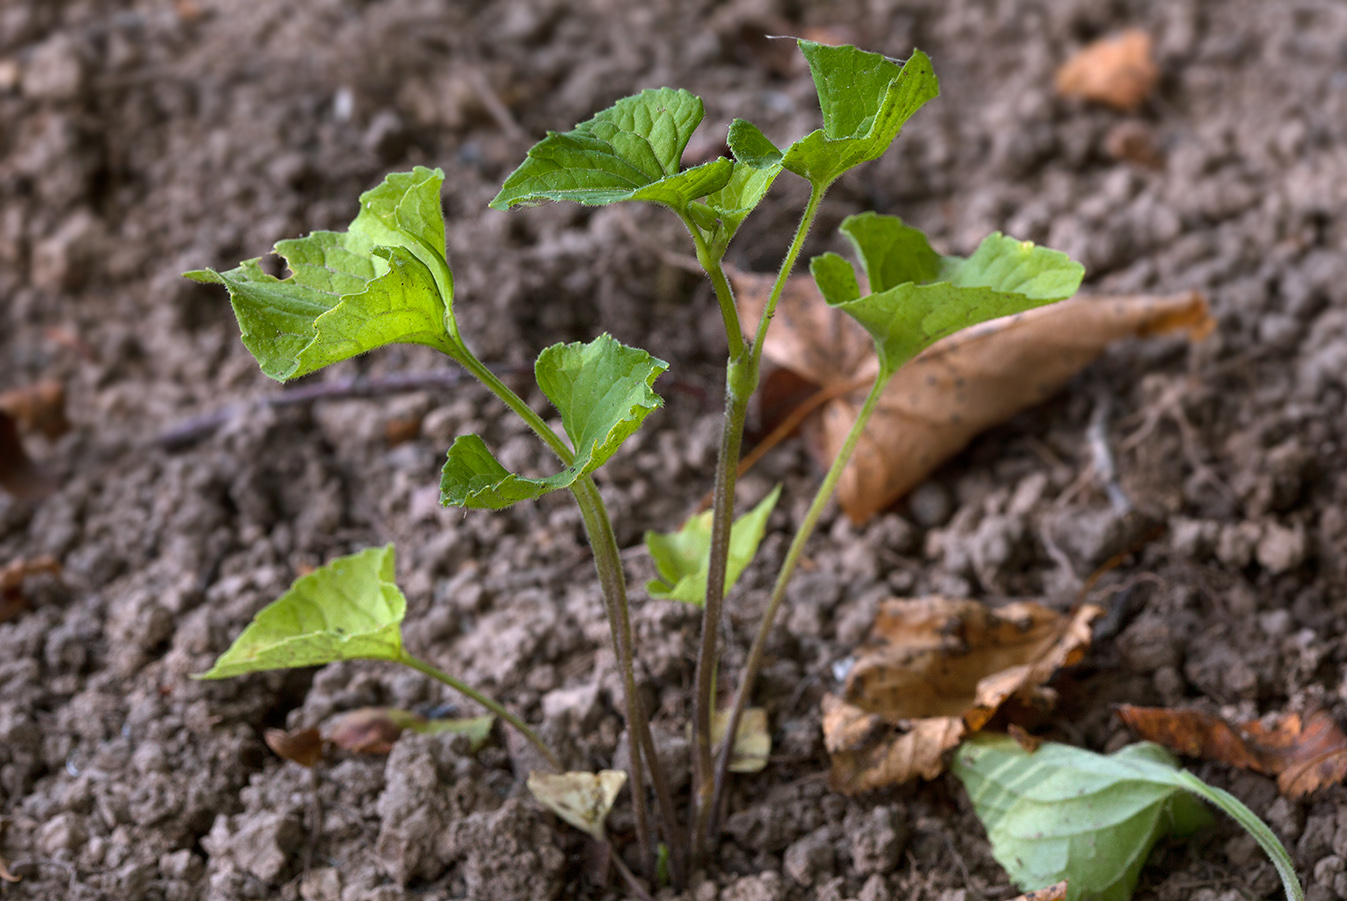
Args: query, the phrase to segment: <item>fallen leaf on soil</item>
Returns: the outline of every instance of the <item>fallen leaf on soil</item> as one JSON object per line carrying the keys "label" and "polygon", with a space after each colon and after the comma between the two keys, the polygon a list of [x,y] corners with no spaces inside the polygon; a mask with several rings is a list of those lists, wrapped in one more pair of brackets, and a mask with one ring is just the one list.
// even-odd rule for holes
{"label": "fallen leaf on soil", "polygon": [[1090,640],[1089,623],[1103,611],[1089,604],[1064,615],[1032,602],[1017,602],[993,609],[977,601],[936,598],[885,601],[848,677],[844,697],[826,695],[823,702],[824,741],[832,760],[832,783],[837,790],[852,794],[917,778],[933,779],[944,771],[946,753],[987,723],[1007,699],[1036,700],[1057,670],[1080,661]]}
{"label": "fallen leaf on soil", "polygon": [[1058,69],[1055,79],[1056,92],[1062,96],[1098,102],[1125,112],[1135,111],[1148,98],[1158,81],[1159,72],[1152,58],[1152,40],[1148,34],[1138,29],[1130,29],[1120,34],[1098,40],[1084,47]]}
{"label": "fallen leaf on soil", "polygon": [[[837,487],[839,505],[855,523],[862,522],[898,499],[971,441],[980,432],[1051,396],[1114,341],[1180,332],[1197,341],[1215,328],[1204,297],[1196,292],[1168,296],[1079,297],[972,327],[934,344],[899,371],[888,386]],[[804,431],[811,452],[825,466],[835,457],[856,417],[878,367],[872,342],[861,326],[824,303],[809,275],[788,280],[763,348],[764,357],[828,391],[850,387],[827,400],[805,420]],[[745,319],[756,324],[770,292],[773,276],[730,271]]]}
{"label": "fallen leaf on soil", "polygon": [[1160,744],[1179,754],[1211,760],[1275,776],[1280,792],[1293,800],[1347,779],[1347,737],[1329,713],[1322,711],[1313,711],[1304,719],[1297,713],[1277,715],[1263,721],[1252,721],[1232,724],[1217,716],[1199,711],[1135,707],[1124,704],[1117,709],[1118,716],[1139,736]]}
{"label": "fallen leaf on soil", "polygon": [[527,788],[541,804],[567,822],[601,842],[607,841],[604,831],[606,818],[627,777],[625,772],[617,770],[603,770],[596,774],[587,772],[571,772],[556,774],[531,773],[527,781]]}
{"label": "fallen leaf on soil", "polygon": [[1053,885],[1024,893],[1011,901],[1065,901],[1068,893],[1068,882],[1064,880]]}
{"label": "fallen leaf on soil", "polygon": [[264,740],[270,749],[279,756],[312,770],[323,756],[324,744],[318,729],[310,727],[305,729],[290,731],[278,729],[267,729],[264,733]]}
{"label": "fallen leaf on soil", "polygon": [[10,620],[28,607],[28,601],[22,590],[23,581],[30,576],[43,573],[59,576],[62,568],[55,558],[47,556],[37,558],[15,560],[0,568],[0,623]]}
{"label": "fallen leaf on soil", "polygon": [[70,424],[65,414],[65,396],[63,384],[53,381],[45,381],[0,393],[0,410],[10,415],[23,430],[40,432],[49,440],[54,440],[69,431]]}
{"label": "fallen leaf on soil", "polygon": [[52,492],[56,486],[53,480],[39,469],[28,456],[23,446],[16,422],[9,414],[0,410],[0,487],[17,498],[28,501],[37,500]]}
{"label": "fallen leaf on soil", "polygon": [[338,747],[355,753],[376,754],[388,754],[397,740],[406,729],[427,734],[459,733],[468,735],[471,749],[475,752],[485,743],[494,724],[494,715],[462,719],[430,719],[412,712],[394,708],[368,707],[351,710],[328,721],[327,740]]}

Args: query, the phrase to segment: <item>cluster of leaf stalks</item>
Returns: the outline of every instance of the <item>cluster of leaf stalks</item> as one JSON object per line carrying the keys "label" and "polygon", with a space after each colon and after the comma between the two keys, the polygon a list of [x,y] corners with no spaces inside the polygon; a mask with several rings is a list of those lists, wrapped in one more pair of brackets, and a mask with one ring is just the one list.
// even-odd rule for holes
{"label": "cluster of leaf stalks", "polygon": [[[268,275],[254,259],[228,272],[196,271],[188,277],[227,286],[247,346],[268,376],[285,381],[389,343],[432,346],[456,361],[522,419],[559,460],[563,470],[542,479],[510,473],[475,434],[458,437],[448,451],[440,488],[446,506],[497,509],[566,488],[578,504],[594,559],[622,682],[631,765],[628,773],[642,867],[650,878],[663,869],[676,886],[706,862],[721,816],[740,726],[791,576],[884,389],[898,368],[935,341],[970,325],[1069,297],[1078,288],[1084,270],[1062,254],[993,234],[968,258],[939,256],[921,233],[893,217],[865,213],[842,225],[864,268],[865,289],[851,264],[831,252],[813,259],[810,268],[826,302],[854,317],[874,339],[879,371],[861,411],[789,546],[727,710],[716,711],[726,590],[755,553],[779,490],[736,522],[735,483],[745,422],[772,316],[829,186],[847,171],[884,153],[908,118],[939,91],[929,59],[918,50],[902,65],[876,53],[799,41],[818,91],[824,126],[781,150],[745,119],[732,122],[727,141],[733,156],[682,170],[681,155],[703,114],[701,99],[683,90],[661,89],[630,96],[566,133],[550,133],[507,180],[491,206],[498,209],[564,200],[593,205],[642,200],[668,208],[684,223],[715,292],[728,340],[724,414],[709,525],[695,520],[675,534],[646,536],[661,578],[647,587],[652,598],[698,603],[703,611],[692,711],[693,773],[690,809],[680,812],[658,755],[636,680],[629,596],[614,531],[592,475],[662,402],[651,386],[668,365],[605,334],[590,342],[548,347],[535,363],[536,383],[558,410],[565,435],[559,434],[467,348],[453,314],[453,277],[447,262],[438,169],[395,174],[361,197],[361,211],[347,232],[320,232],[276,245],[292,272],[284,281]],[[389,660],[409,666],[462,692],[520,731],[558,772],[564,765],[528,725],[493,699],[406,651],[400,634],[406,603],[395,583],[391,546],[344,557],[299,580],[285,596],[263,610],[205,678],[351,659]],[[742,318],[722,262],[735,233],[783,172],[806,179],[811,191],[761,317],[751,328]],[[540,779],[528,783],[540,801],[603,842],[603,819],[622,783],[611,772],[577,775],[554,797]]]}

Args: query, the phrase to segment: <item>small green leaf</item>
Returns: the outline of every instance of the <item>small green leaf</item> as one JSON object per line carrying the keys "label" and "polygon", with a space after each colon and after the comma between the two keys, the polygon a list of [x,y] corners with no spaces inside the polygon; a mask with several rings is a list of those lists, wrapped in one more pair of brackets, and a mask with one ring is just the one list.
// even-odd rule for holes
{"label": "small green leaf", "polygon": [[[855,244],[873,283],[889,286],[854,300],[836,300],[850,295],[836,255],[820,263],[820,289],[831,304],[856,319],[874,338],[882,371],[888,375],[936,341],[972,325],[1067,298],[1078,288],[1085,269],[1062,253],[994,234],[985,239],[971,258],[949,257],[933,260],[924,237],[895,218],[866,214],[846,219],[841,228]],[[896,278],[939,275],[940,281],[892,283]],[[904,253],[913,254],[906,263],[901,259]]]}
{"label": "small green leaf", "polygon": [[1192,794],[1211,801],[1246,827],[1277,865],[1289,900],[1304,898],[1288,855],[1269,829],[1237,800],[1178,769],[1172,756],[1158,745],[1140,742],[1108,756],[1049,742],[1030,754],[1007,736],[982,734],[961,745],[950,768],[964,785],[991,839],[994,856],[1023,890],[1035,890],[1067,879],[1069,900],[1128,901],[1140,870],[1156,841],[1167,834],[1187,835],[1205,820],[1205,811]]}
{"label": "small green leaf", "polygon": [[222,284],[228,289],[244,342],[266,375],[284,382],[380,346],[395,343],[424,344],[456,357],[461,353],[452,314],[452,279],[444,255],[444,225],[439,203],[443,172],[418,166],[413,172],[390,174],[381,185],[361,195],[361,210],[346,233],[318,231],[306,237],[278,242],[274,252],[286,259],[292,275],[280,280],[263,271],[255,258],[229,271],[199,270],[184,274],[197,282]]}
{"label": "small green leaf", "polygon": [[811,259],[810,271],[823,297],[829,305],[836,306],[858,300],[861,295],[854,268],[840,256],[830,251]]}
{"label": "small green leaf", "polygon": [[727,143],[732,153],[737,161],[750,167],[762,170],[780,169],[784,155],[761,131],[757,126],[747,120],[736,118],[728,128]]}
{"label": "small green leaf", "polygon": [[557,409],[575,452],[574,462],[555,475],[538,479],[512,474],[494,458],[482,440],[474,435],[461,436],[452,444],[442,475],[441,494],[444,505],[497,509],[572,485],[577,478],[600,467],[637,428],[648,414],[663,404],[650,386],[668,365],[639,349],[626,347],[605,333],[590,343],[557,344],[542,351],[534,367],[538,385]]}
{"label": "small green leaf", "polygon": [[778,164],[762,168],[740,162],[736,162],[729,182],[720,190],[708,196],[705,203],[722,223],[725,235],[724,243],[728,244],[729,239],[767,193],[782,167]]}
{"label": "small green leaf", "polygon": [[217,679],[265,670],[322,665],[339,660],[358,659],[400,660],[402,655],[400,624],[406,612],[405,598],[395,583],[395,556],[392,544],[341,557],[297,580],[285,594],[261,610],[229,649],[220,657],[209,671],[196,678]]}
{"label": "small green leaf", "polygon": [[[643,537],[661,578],[646,582],[646,591],[653,598],[677,600],[698,605],[704,604],[709,574],[709,558],[711,538],[712,511],[707,511],[689,519],[677,533],[658,533],[648,530]],[[732,525],[724,591],[728,592],[753,558],[765,532],[767,521],[780,495],[781,487],[777,487],[752,510],[737,519]]]}
{"label": "small green leaf", "polygon": [[725,158],[679,172],[683,151],[703,116],[703,101],[687,91],[664,88],[648,90],[626,98],[565,133],[552,132],[529,151],[527,159],[509,176],[490,206],[501,211],[522,204],[567,200],[589,205],[604,205],[620,201],[641,200],[663,204],[680,210],[693,201],[721,189],[731,177],[733,162]]}
{"label": "small green leaf", "polygon": [[442,734],[462,734],[468,737],[469,747],[474,753],[480,750],[490,738],[496,718],[494,715],[489,714],[470,718],[420,720],[409,723],[408,727],[419,733],[435,735]]}
{"label": "small green leaf", "polygon": [[800,39],[799,46],[808,61],[820,101],[825,126],[794,143],[785,153],[784,167],[817,185],[826,185],[852,167],[881,156],[897,136],[903,124],[926,102],[938,95],[938,83],[929,58],[917,49],[902,67],[880,54],[863,51],[849,45],[834,47]]}
{"label": "small green leaf", "polygon": [[942,259],[931,247],[924,233],[917,229],[906,225],[897,217],[868,212],[848,217],[839,228],[853,244],[865,270],[871,293],[880,293],[898,285],[910,282],[923,283],[938,280],[941,271]]}

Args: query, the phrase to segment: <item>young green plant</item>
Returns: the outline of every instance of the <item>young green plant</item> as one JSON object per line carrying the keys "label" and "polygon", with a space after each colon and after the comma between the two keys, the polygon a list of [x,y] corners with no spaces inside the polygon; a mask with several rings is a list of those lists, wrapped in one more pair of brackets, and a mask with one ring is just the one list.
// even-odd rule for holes
{"label": "young green plant", "polygon": [[[459,436],[448,450],[440,486],[444,505],[495,510],[563,488],[573,493],[591,546],[621,680],[631,762],[628,774],[638,843],[646,877],[664,870],[681,886],[692,865],[703,862],[726,794],[727,773],[761,768],[767,753],[761,739],[741,736],[742,721],[787,584],[882,391],[899,367],[934,341],[971,325],[1069,297],[1081,282],[1082,268],[1061,254],[993,234],[968,259],[940,256],[921,233],[893,217],[866,213],[842,223],[866,274],[865,290],[851,265],[832,253],[815,258],[810,267],[827,303],[855,318],[874,339],[880,368],[869,398],[790,544],[728,711],[714,709],[725,594],[755,554],[778,493],[735,521],[735,479],[750,398],[756,389],[763,346],[772,316],[828,189],[842,174],[885,153],[906,121],[939,91],[929,58],[917,50],[902,64],[876,53],[799,41],[820,99],[823,126],[782,149],[746,120],[734,119],[726,139],[732,155],[684,170],[681,155],[704,114],[701,100],[687,91],[663,88],[628,97],[566,132],[548,134],[507,179],[491,206],[501,210],[548,201],[571,201],[592,206],[641,200],[667,208],[683,223],[715,293],[728,341],[724,408],[711,511],[675,533],[646,537],[660,577],[646,588],[650,596],[698,603],[703,615],[692,703],[693,777],[690,809],[681,816],[655,749],[637,685],[626,582],[612,525],[591,476],[662,402],[651,387],[668,364],[603,334],[587,343],[558,344],[541,351],[535,366],[537,385],[558,411],[564,435],[557,433],[470,351],[458,332],[440,201],[442,172],[421,167],[393,175],[361,197],[360,212],[346,232],[319,232],[275,246],[290,268],[288,278],[272,278],[254,259],[226,272],[200,270],[187,276],[227,287],[246,345],[267,375],[285,381],[387,344],[429,345],[462,365],[530,428],[561,463],[556,474],[536,478],[509,472],[476,435]],[[462,682],[406,654],[395,632],[404,608],[393,598],[391,550],[352,576],[353,557],[326,566],[261,613],[207,677],[360,657],[403,662],[470,695],[529,738],[558,770],[562,764],[522,720]],[[755,330],[747,335],[722,261],[739,228],[784,172],[805,179],[810,194]],[[619,782],[609,775],[586,795],[584,829],[599,840]],[[574,822],[576,805],[540,797],[542,803]]]}

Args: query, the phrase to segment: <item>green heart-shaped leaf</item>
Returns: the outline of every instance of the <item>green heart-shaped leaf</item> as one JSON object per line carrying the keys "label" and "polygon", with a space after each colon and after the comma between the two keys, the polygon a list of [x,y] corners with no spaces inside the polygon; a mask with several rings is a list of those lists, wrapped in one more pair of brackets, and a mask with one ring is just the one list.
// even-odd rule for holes
{"label": "green heart-shaped leaf", "polygon": [[589,206],[636,200],[659,203],[681,210],[693,201],[720,190],[730,179],[734,162],[723,158],[681,172],[679,168],[685,147],[703,116],[703,101],[685,90],[650,89],[624,99],[565,133],[550,133],[529,151],[527,159],[509,176],[490,206],[501,211],[521,204],[569,200]]}

